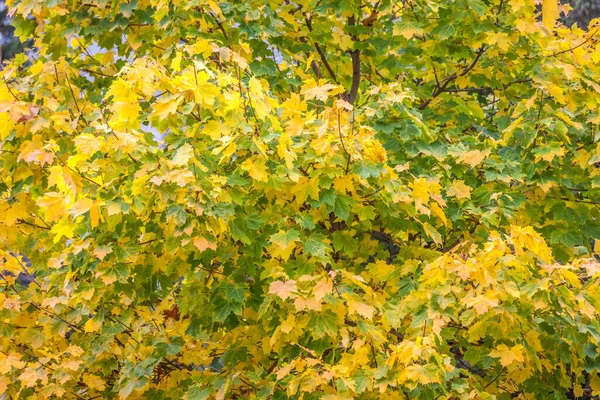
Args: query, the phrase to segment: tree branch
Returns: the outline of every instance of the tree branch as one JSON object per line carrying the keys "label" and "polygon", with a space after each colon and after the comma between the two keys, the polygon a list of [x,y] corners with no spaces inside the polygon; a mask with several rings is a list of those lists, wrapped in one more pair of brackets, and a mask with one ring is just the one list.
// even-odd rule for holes
{"label": "tree branch", "polygon": [[351,86],[350,91],[345,94],[345,100],[349,102],[350,104],[354,104],[357,96],[360,83],[361,70],[360,63],[360,54],[359,50],[354,50],[351,52],[352,68],[352,82]]}
{"label": "tree branch", "polygon": [[446,89],[448,85],[459,77],[463,76],[470,72],[475,66],[483,54],[487,49],[486,45],[482,45],[477,52],[476,56],[469,65],[462,70],[459,74],[455,73],[445,78],[435,89],[432,94],[431,98],[428,99],[422,102],[418,108],[419,110],[423,110],[430,104],[432,100],[448,90]]}
{"label": "tree branch", "polygon": [[[355,49],[350,52],[352,63],[352,81],[350,90],[344,95],[345,100],[349,102],[350,104],[354,104],[357,96],[360,83],[361,74],[360,57],[360,51],[357,49]],[[355,16],[353,15],[348,18],[348,26],[355,26]],[[357,39],[353,34],[352,38],[356,41]]]}
{"label": "tree branch", "polygon": [[491,92],[494,90],[490,87],[478,87],[476,88],[464,88],[446,89],[445,92],[449,93],[470,92]]}
{"label": "tree branch", "polygon": [[20,218],[17,219],[17,224],[23,224],[36,228],[44,230],[50,230],[51,228],[38,225],[24,220]]}
{"label": "tree branch", "polygon": [[347,157],[347,161],[345,170],[345,174],[347,175],[349,171],[349,167],[351,159],[351,155],[346,148],[344,142],[341,129],[341,119],[339,109],[338,112],[338,128],[339,138],[344,152],[346,153]]}
{"label": "tree branch", "polygon": [[582,46],[592,39],[596,34],[599,30],[598,29],[594,31],[584,40],[584,41],[577,45],[571,48],[561,51],[552,54],[548,57],[554,57],[565,53],[570,52]]}
{"label": "tree branch", "polygon": [[498,380],[501,375],[504,371],[504,368],[502,368],[499,374],[495,377],[488,383],[482,388],[485,389]]}
{"label": "tree branch", "polygon": [[[324,52],[320,45],[316,42],[314,42],[315,49],[316,49],[325,67],[331,77],[336,84],[338,84],[337,78],[335,73],[331,67],[327,60]],[[313,32],[313,29],[311,21],[311,20],[306,13],[305,15],[305,19],[309,32]]]}

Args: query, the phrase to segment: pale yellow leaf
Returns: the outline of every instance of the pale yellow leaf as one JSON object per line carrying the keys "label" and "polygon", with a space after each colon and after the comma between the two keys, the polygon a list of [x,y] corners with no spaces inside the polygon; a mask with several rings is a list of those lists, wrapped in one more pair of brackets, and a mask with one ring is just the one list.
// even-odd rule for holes
{"label": "pale yellow leaf", "polygon": [[104,390],[105,386],[105,381],[99,377],[95,375],[87,374],[85,374],[82,379],[84,384],[85,384],[92,389],[100,391]]}
{"label": "pale yellow leaf", "polygon": [[348,309],[349,313],[355,313],[359,315],[364,318],[371,320],[373,317],[375,311],[374,307],[359,301],[349,294],[345,293],[342,297],[346,298],[346,302]]}
{"label": "pale yellow leaf", "polygon": [[91,199],[87,198],[82,198],[84,199],[79,200],[72,205],[69,211],[70,211],[71,215],[75,217],[82,215],[89,211],[92,207],[94,203],[95,202]]}
{"label": "pale yellow leaf", "polygon": [[173,158],[173,164],[177,166],[183,166],[187,164],[194,154],[194,150],[192,146],[188,143],[184,144],[184,145],[177,149]]}
{"label": "pale yellow leaf", "polygon": [[488,354],[492,357],[496,358],[500,358],[500,364],[505,367],[515,362],[524,362],[523,346],[519,344],[514,346],[511,348],[503,344],[501,344],[494,350]]}
{"label": "pale yellow leaf", "polygon": [[483,151],[477,150],[473,150],[465,152],[459,155],[457,161],[465,163],[472,167],[476,167],[478,165],[490,154],[490,150],[488,149]]}
{"label": "pale yellow leaf", "polygon": [[292,293],[297,292],[296,281],[294,280],[290,280],[285,282],[281,281],[275,281],[271,283],[269,290],[269,294],[274,294],[278,296],[284,300],[291,297]]}
{"label": "pale yellow leaf", "polygon": [[195,237],[193,240],[193,244],[202,252],[206,250],[207,249],[215,250],[218,248],[217,247],[216,243],[208,241],[206,238],[202,237]]}
{"label": "pale yellow leaf", "polygon": [[545,26],[550,29],[553,29],[556,23],[556,21],[559,17],[559,0],[543,0],[542,5],[542,21]]}
{"label": "pale yellow leaf", "polygon": [[33,366],[32,367],[28,367],[24,369],[22,373],[19,375],[19,379],[25,387],[32,387],[36,386],[39,380],[43,386],[48,382],[48,372],[41,368],[37,368]]}
{"label": "pale yellow leaf", "polygon": [[591,378],[590,385],[592,389],[594,395],[600,395],[600,376],[595,372],[591,374],[590,373]]}
{"label": "pale yellow leaf", "polygon": [[317,283],[313,289],[313,293],[316,300],[319,301],[324,298],[327,294],[331,293],[333,286],[331,281],[325,278],[323,279]]}
{"label": "pale yellow leaf", "polygon": [[455,197],[458,199],[469,199],[471,195],[472,188],[466,185],[463,180],[455,180],[451,188],[447,191],[447,195]]}

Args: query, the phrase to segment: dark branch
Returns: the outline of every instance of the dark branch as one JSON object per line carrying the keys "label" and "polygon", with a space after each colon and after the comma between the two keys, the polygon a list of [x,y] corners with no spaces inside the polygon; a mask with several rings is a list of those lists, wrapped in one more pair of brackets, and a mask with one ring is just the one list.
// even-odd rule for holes
{"label": "dark branch", "polygon": [[584,45],[594,37],[598,31],[598,29],[597,29],[588,36],[584,41],[577,45],[571,48],[561,51],[551,54],[550,57],[554,57],[565,53],[570,52]]}
{"label": "dark branch", "polygon": [[475,66],[487,48],[484,45],[479,48],[475,57],[470,64],[461,71],[460,74],[455,73],[445,78],[435,89],[432,94],[431,98],[428,99],[422,102],[418,108],[421,110],[425,109],[430,103],[430,102],[441,94],[447,91],[447,86],[459,77],[463,76],[470,72]]}
{"label": "dark branch", "polygon": [[[331,67],[327,60],[324,52],[322,48],[318,43],[314,42],[314,45],[316,50],[320,57],[323,64],[331,77],[336,84],[338,84],[337,78],[335,73]],[[305,20],[308,28],[310,32],[313,32],[312,23],[310,18],[306,15],[305,16]]]}
{"label": "dark branch", "polygon": [[[360,57],[360,53],[358,49],[355,49],[350,52],[352,63],[352,81],[350,90],[344,95],[345,100],[349,102],[350,104],[354,104],[357,96],[360,83],[361,74]],[[355,19],[354,15],[348,18],[348,26],[355,26]],[[358,39],[353,36],[355,41]]]}
{"label": "dark branch", "polygon": [[480,87],[476,88],[463,88],[447,89],[444,91],[448,93],[469,92],[483,92],[483,93],[487,92],[492,93],[493,89],[489,87]]}
{"label": "dark branch", "polygon": [[314,60],[312,61],[311,62],[311,67],[313,71],[317,78],[317,79],[321,79],[322,77],[320,70],[318,66]]}
{"label": "dark branch", "polygon": [[360,54],[359,50],[354,50],[351,52],[352,68],[352,82],[351,86],[350,91],[345,94],[345,100],[352,104],[353,104],[356,99],[358,92],[360,81],[361,68],[360,65]]}
{"label": "dark branch", "polygon": [[38,225],[24,220],[20,218],[17,219],[17,224],[23,224],[36,228],[44,230],[50,230],[51,228]]}

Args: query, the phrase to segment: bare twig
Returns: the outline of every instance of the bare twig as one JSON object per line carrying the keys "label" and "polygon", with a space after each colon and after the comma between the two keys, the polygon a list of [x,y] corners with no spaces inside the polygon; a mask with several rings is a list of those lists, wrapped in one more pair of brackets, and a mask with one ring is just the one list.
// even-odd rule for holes
{"label": "bare twig", "polygon": [[24,220],[20,218],[17,219],[17,224],[22,224],[30,226],[36,228],[44,230],[50,230],[51,228],[38,225]]}
{"label": "bare twig", "polygon": [[77,174],[82,178],[87,181],[92,183],[100,187],[103,185],[87,177],[77,170],[74,169],[67,165],[54,150],[53,153],[64,167]]}
{"label": "bare twig", "polygon": [[349,167],[351,159],[351,155],[346,148],[344,142],[342,134],[341,125],[341,119],[340,112],[338,109],[338,131],[341,144],[343,149],[347,156],[347,161],[345,171],[347,175],[349,171]]}
{"label": "bare twig", "polygon": [[430,98],[422,102],[418,108],[421,110],[425,109],[431,102],[431,101],[437,97],[442,93],[446,92],[448,85],[459,77],[463,76],[470,72],[475,66],[483,54],[487,49],[486,45],[482,45],[477,52],[475,57],[469,65],[462,70],[459,74],[455,73],[445,78],[435,89],[432,94]]}
{"label": "bare twig", "polygon": [[[321,46],[317,42],[313,42],[316,50],[320,57],[322,62],[331,77],[336,84],[338,84],[337,77],[335,73],[330,65],[327,60],[324,52]],[[305,15],[305,20],[308,28],[310,32],[313,32],[313,29],[311,19],[308,15]]]}
{"label": "bare twig", "polygon": [[592,39],[593,39],[596,34],[599,30],[597,29],[591,33],[584,41],[577,45],[571,48],[561,51],[552,54],[548,57],[554,57],[565,53],[570,52],[584,45]]}

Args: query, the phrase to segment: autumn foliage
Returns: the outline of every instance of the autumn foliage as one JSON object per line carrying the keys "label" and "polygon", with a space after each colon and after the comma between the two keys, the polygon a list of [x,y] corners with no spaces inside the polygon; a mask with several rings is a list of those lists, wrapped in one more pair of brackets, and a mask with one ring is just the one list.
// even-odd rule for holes
{"label": "autumn foliage", "polygon": [[19,37],[34,37],[36,52],[4,63],[0,75],[0,271],[0,398],[133,399],[489,399],[596,398],[600,393],[600,266],[596,257],[600,235],[600,47],[595,20],[587,30],[562,27],[558,18],[569,9],[554,0],[348,0],[260,0],[217,2],[210,0],[51,0],[11,0],[9,5]]}

